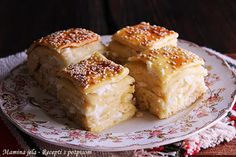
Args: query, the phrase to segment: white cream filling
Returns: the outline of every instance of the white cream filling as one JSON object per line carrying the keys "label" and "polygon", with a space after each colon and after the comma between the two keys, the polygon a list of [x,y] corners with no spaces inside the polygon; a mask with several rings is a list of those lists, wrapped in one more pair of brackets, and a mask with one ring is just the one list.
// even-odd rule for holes
{"label": "white cream filling", "polygon": [[170,36],[160,40],[157,42],[155,42],[151,48],[152,49],[158,49],[167,45],[170,45],[177,46],[177,39],[178,35],[172,35]]}
{"label": "white cream filling", "polygon": [[104,50],[104,46],[98,41],[96,42],[84,45],[80,47],[76,47],[70,48],[70,47],[62,49],[61,52],[61,53],[64,57],[67,62],[67,64],[77,63],[82,60],[89,58],[91,55],[92,54],[97,51],[98,52],[102,52],[100,51]]}
{"label": "white cream filling", "polygon": [[86,113],[84,114],[87,116],[89,116],[93,118],[97,121],[99,121],[99,119],[100,119],[102,114],[105,110],[107,105],[105,104],[106,105],[101,105],[97,104],[93,110]]}
{"label": "white cream filling", "polygon": [[101,87],[94,90],[94,94],[95,93],[99,95],[102,95],[108,92],[112,89],[112,85],[110,84],[106,84],[108,85],[105,85]]}
{"label": "white cream filling", "polygon": [[163,67],[161,70],[161,75],[164,76],[165,74],[165,69]]}
{"label": "white cream filling", "polygon": [[113,115],[113,119],[118,119],[123,115],[121,114],[123,113],[119,112]]}
{"label": "white cream filling", "polygon": [[184,83],[185,82],[188,84],[193,84],[193,80],[194,76],[192,75],[188,75],[190,76],[186,76],[184,79]]}
{"label": "white cream filling", "polygon": [[[67,60],[70,60],[73,64],[75,59],[76,58],[73,54],[71,50],[71,48],[65,48],[64,51],[64,53],[67,58]],[[78,56],[80,55],[78,54],[77,54]]]}
{"label": "white cream filling", "polygon": [[192,75],[188,76],[187,76],[181,80],[172,85],[172,89],[169,91],[168,96],[168,104],[181,104],[182,101],[181,100],[185,99],[194,93],[197,88],[203,88],[205,87],[204,82],[204,78],[202,77],[197,77]]}
{"label": "white cream filling", "polygon": [[153,64],[151,61],[147,61],[146,64],[147,69],[148,73],[149,73],[154,76],[155,76],[154,68],[152,68]]}

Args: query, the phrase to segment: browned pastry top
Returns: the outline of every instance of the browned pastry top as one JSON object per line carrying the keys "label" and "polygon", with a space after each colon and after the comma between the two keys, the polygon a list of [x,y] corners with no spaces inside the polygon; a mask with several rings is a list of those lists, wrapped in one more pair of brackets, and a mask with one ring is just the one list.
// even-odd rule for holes
{"label": "browned pastry top", "polygon": [[63,70],[61,73],[61,75],[69,75],[70,78],[73,78],[73,81],[78,83],[82,88],[87,88],[91,85],[97,84],[98,83],[102,81],[113,77],[121,73],[124,69],[124,67],[113,62],[107,59],[100,54],[99,53],[95,53],[89,58],[80,62],[81,63],[71,65]]}
{"label": "browned pastry top", "polygon": [[153,45],[153,43],[161,39],[171,35],[175,35],[177,36],[179,35],[175,32],[167,29],[166,28],[154,25],[150,25],[150,24],[145,22],[141,22],[140,24],[132,26],[128,26],[120,30],[115,33],[114,38],[120,41],[121,40],[127,41],[131,42],[135,44],[141,44],[142,46],[149,47]]}
{"label": "browned pastry top", "polygon": [[145,62],[149,61],[153,62],[157,62],[157,64],[165,63],[164,64],[159,66],[167,66],[173,68],[171,69],[176,69],[182,66],[183,65],[193,62],[195,63],[204,64],[204,63],[203,59],[192,53],[188,51],[178,47],[172,46],[166,46],[164,47],[159,49],[153,50],[147,50],[139,54],[135,57],[130,58],[130,60],[141,60]]}
{"label": "browned pastry top", "polygon": [[34,45],[40,45],[49,47],[59,50],[68,47],[77,47],[82,46],[88,43],[90,43],[96,41],[100,39],[100,36],[92,31],[80,28],[72,28],[70,29],[59,31],[56,32],[46,36],[34,42]]}

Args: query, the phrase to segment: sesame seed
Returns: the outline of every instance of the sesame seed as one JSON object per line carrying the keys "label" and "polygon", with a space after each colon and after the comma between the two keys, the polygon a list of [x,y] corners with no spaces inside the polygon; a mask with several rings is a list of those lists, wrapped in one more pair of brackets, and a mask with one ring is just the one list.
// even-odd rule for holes
{"label": "sesame seed", "polygon": [[94,53],[96,54],[93,55],[89,58],[85,60],[84,60],[77,64],[73,64],[69,66],[62,71],[62,74],[67,74],[75,80],[79,82],[79,83],[82,87],[87,88],[91,85],[98,83],[108,78],[114,77],[115,76],[122,72],[122,71],[124,68],[124,67],[113,62],[103,57],[99,54]]}
{"label": "sesame seed", "polygon": [[175,70],[176,69],[181,66],[191,62],[198,62],[203,59],[200,58],[196,55],[183,49],[177,47],[171,46],[167,46],[160,49],[152,50],[147,50],[138,54],[137,58],[146,62],[146,61],[150,61],[157,62],[156,64],[160,66],[161,66],[158,59],[164,60],[164,61],[169,65],[164,67],[167,68],[169,67]]}
{"label": "sesame seed", "polygon": [[91,31],[85,29],[79,28],[71,28],[71,29],[59,31],[51,34],[47,36],[40,39],[41,40],[36,41],[37,44],[42,45],[50,45],[55,48],[63,48],[69,46],[71,45],[69,44],[80,44],[87,41],[88,42],[94,41],[99,39],[99,35]]}
{"label": "sesame seed", "polygon": [[128,26],[118,31],[117,32],[116,34],[120,35],[118,36],[128,41],[138,42],[140,46],[141,45],[147,47],[148,47],[152,46],[155,42],[170,35],[176,34],[176,32],[172,31],[169,30],[163,27],[153,25],[149,25],[151,24],[145,22],[141,22],[140,24],[132,26]]}

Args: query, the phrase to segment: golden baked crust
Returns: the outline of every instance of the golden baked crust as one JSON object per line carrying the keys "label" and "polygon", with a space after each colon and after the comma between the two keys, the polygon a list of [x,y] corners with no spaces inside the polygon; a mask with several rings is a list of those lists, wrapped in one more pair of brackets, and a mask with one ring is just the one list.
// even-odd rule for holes
{"label": "golden baked crust", "polygon": [[104,85],[99,89],[94,90],[89,93],[82,93],[74,86],[72,82],[61,78],[58,83],[58,99],[63,103],[60,103],[63,107],[67,114],[69,118],[84,129],[91,131],[99,132],[117,124],[132,117],[135,113],[136,109],[134,105],[133,99],[134,85],[134,79],[128,75],[121,80],[117,82],[110,84],[109,83]]}
{"label": "golden baked crust", "polygon": [[[171,40],[175,39],[178,37],[178,33],[175,32],[171,30],[166,29],[166,28],[154,25],[150,25],[150,24],[145,22],[141,22],[140,24],[132,26],[128,26],[116,32],[113,36],[113,40],[119,41],[121,43],[125,45],[127,45],[135,49],[143,50],[149,48],[154,48],[156,47],[155,45],[157,42],[165,39],[170,41]],[[161,47],[159,46],[157,47],[159,48]]]}
{"label": "golden baked crust", "polygon": [[79,28],[71,28],[71,29],[60,31],[53,33],[34,42],[28,50],[27,53],[28,54],[27,61],[27,66],[31,75],[33,75],[38,82],[43,88],[45,90],[54,95],[56,94],[56,86],[55,88],[57,77],[56,79],[56,74],[62,69],[70,65],[71,64],[75,64],[91,56],[94,52],[104,53],[105,49],[104,45],[100,42],[100,36],[93,32],[85,29]]}
{"label": "golden baked crust", "polygon": [[61,102],[63,106],[69,117],[83,128],[90,131],[94,131],[99,132],[110,127],[114,125],[130,118],[135,114],[136,109],[134,105],[133,99],[134,87],[134,79],[127,74],[129,73],[128,69],[111,61],[107,59],[99,53],[95,53],[90,57],[86,59],[81,61],[77,64],[73,64],[61,71],[58,75],[57,90],[57,97]]}
{"label": "golden baked crust", "polygon": [[204,78],[207,74],[207,70],[203,67],[204,63],[204,60],[192,53],[186,50],[177,47],[171,46],[167,46],[157,50],[147,50],[141,53],[134,57],[130,58],[128,63],[125,66],[129,68],[131,77],[134,77],[136,82],[135,87],[135,91],[137,103],[141,109],[148,110],[153,114],[161,118],[167,118],[179,111],[180,111],[191,105],[194,102],[205,92],[207,88],[204,82]]}
{"label": "golden baked crust", "polygon": [[152,67],[156,70],[155,71],[159,77],[160,78],[164,77],[164,78],[179,69],[186,65],[188,66],[191,64],[200,65],[204,65],[204,60],[198,56],[188,51],[178,47],[172,46],[165,46],[160,49],[154,50],[147,50],[142,52],[136,56],[131,57],[130,56],[129,61],[141,61],[148,65],[146,66]]}
{"label": "golden baked crust", "polygon": [[[61,49],[68,47],[78,47],[82,46],[86,44],[92,43],[92,42],[100,40],[100,36],[92,31],[81,28],[72,28],[70,29],[58,31],[56,32],[41,38],[41,39],[35,41],[32,45],[30,49],[32,49],[36,47],[37,46],[45,46],[49,48],[57,50],[59,53]],[[32,52],[29,49],[28,53]]]}
{"label": "golden baked crust", "polygon": [[110,81],[117,81],[124,77],[124,76],[128,74],[128,69],[107,59],[99,53],[94,53],[91,57],[78,63],[79,64],[73,64],[64,69],[58,74],[60,77],[64,77],[70,80],[74,83],[74,85],[81,89],[87,89],[92,86],[99,86],[99,83]]}

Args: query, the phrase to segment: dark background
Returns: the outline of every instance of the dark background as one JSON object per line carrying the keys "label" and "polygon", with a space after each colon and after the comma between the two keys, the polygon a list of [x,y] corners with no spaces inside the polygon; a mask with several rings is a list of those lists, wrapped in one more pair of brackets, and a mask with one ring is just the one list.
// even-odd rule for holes
{"label": "dark background", "polygon": [[132,25],[143,21],[162,26],[175,30],[180,34],[180,38],[194,42],[198,44],[212,48],[223,53],[231,53],[236,52],[236,0],[63,0],[42,0],[38,1],[32,0],[0,0],[0,57],[6,56],[28,48],[32,41],[55,31],[73,27],[81,27],[89,29],[100,34],[112,34],[118,29],[128,25]]}

